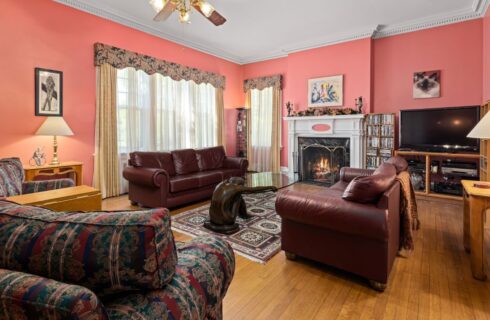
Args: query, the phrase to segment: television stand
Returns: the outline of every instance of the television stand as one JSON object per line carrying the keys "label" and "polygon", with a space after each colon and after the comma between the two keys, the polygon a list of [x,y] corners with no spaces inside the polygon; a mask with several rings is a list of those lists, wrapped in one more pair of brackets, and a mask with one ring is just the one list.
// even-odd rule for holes
{"label": "television stand", "polygon": [[409,164],[409,169],[413,186],[417,195],[436,198],[456,200],[462,200],[463,189],[460,180],[479,180],[480,174],[479,164],[480,154],[474,153],[455,153],[433,152],[413,151],[397,150],[394,154],[405,158]]}

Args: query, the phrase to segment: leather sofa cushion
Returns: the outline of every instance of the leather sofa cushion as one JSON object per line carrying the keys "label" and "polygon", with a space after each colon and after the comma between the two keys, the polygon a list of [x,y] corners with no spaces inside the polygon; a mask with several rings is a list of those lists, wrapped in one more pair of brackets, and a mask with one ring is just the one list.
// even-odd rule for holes
{"label": "leather sofa cushion", "polygon": [[200,171],[199,168],[195,150],[191,149],[184,149],[182,150],[176,150],[171,152],[173,160],[175,171],[178,175],[184,175]]}
{"label": "leather sofa cushion", "polygon": [[222,168],[224,160],[226,157],[225,152],[223,146],[214,147],[196,150],[196,153],[198,164],[200,171],[205,171],[217,169]]}
{"label": "leather sofa cushion", "polygon": [[74,283],[88,288],[98,295],[113,294],[136,290],[154,290],[163,288],[174,276],[177,261],[174,239],[170,227],[170,216],[167,209],[158,209],[142,211],[98,212],[85,213],[77,212],[56,212],[43,208],[18,205],[10,202],[0,201],[0,268],[25,272],[68,283]]}
{"label": "leather sofa cushion", "polygon": [[223,181],[223,176],[221,172],[217,171],[210,171],[206,172],[202,172],[194,175],[199,179],[199,187],[204,187],[212,185],[216,185]]}
{"label": "leather sofa cushion", "polygon": [[394,166],[390,164],[384,163],[376,169],[372,176],[361,176],[353,179],[346,188],[342,196],[343,199],[359,203],[376,203],[384,192],[394,183],[396,176],[396,170]]}
{"label": "leather sofa cushion", "polygon": [[165,170],[170,176],[174,176],[176,174],[171,153],[165,152],[134,152],[130,154],[130,161],[133,166],[137,167],[156,168]]}
{"label": "leather sofa cushion", "polygon": [[191,174],[187,175],[178,175],[173,178],[170,179],[170,192],[175,193],[194,189],[199,188],[199,178],[194,174]]}
{"label": "leather sofa cushion", "polygon": [[391,164],[395,167],[397,175],[398,174],[401,172],[409,170],[408,169],[408,162],[403,158],[399,156],[395,156],[397,157],[393,157],[387,160],[385,163]]}
{"label": "leather sofa cushion", "polygon": [[185,175],[179,175],[175,177],[170,180],[170,192],[175,193],[213,185],[217,185],[219,183],[223,180],[221,172],[217,171],[211,171],[209,172],[204,172],[196,173]]}

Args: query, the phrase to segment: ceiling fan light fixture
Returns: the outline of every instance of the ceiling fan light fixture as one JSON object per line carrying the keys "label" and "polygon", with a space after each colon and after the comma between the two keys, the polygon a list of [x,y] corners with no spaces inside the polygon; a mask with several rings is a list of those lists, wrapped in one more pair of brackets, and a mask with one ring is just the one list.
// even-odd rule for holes
{"label": "ceiling fan light fixture", "polygon": [[180,15],[179,16],[179,21],[182,23],[190,23],[190,16],[189,11],[181,11]]}
{"label": "ceiling fan light fixture", "polygon": [[199,6],[203,14],[208,18],[212,15],[215,10],[215,9],[212,5],[205,1],[201,1],[199,4]]}
{"label": "ceiling fan light fixture", "polygon": [[157,13],[161,11],[164,7],[166,2],[165,0],[149,0],[149,2],[150,4]]}

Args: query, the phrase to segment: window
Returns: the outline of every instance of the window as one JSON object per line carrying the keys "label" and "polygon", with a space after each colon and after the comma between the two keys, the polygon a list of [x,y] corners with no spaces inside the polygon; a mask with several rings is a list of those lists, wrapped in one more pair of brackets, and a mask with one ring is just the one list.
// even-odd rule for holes
{"label": "window", "polygon": [[118,146],[120,154],[126,154],[133,151],[168,151],[183,148],[197,148],[208,147],[217,145],[217,129],[216,90],[211,84],[202,84],[198,85],[192,81],[176,81],[158,74],[150,75],[132,68],[117,71],[117,107],[118,129]]}
{"label": "window", "polygon": [[[159,74],[149,75],[142,71],[137,71],[132,67],[117,71],[117,117],[118,147],[121,172],[127,162],[129,153],[135,151],[168,151],[186,148],[200,148],[216,146],[218,141],[218,117],[216,101],[216,89],[210,84],[197,84],[192,81],[177,81]],[[126,180],[122,179],[123,184],[121,192],[127,192]]]}
{"label": "window", "polygon": [[250,121],[251,125],[251,150],[252,157],[250,163],[251,170],[262,172],[267,171],[271,171],[272,136],[273,126],[273,88],[269,87],[262,90],[255,89],[251,90],[251,117]]}

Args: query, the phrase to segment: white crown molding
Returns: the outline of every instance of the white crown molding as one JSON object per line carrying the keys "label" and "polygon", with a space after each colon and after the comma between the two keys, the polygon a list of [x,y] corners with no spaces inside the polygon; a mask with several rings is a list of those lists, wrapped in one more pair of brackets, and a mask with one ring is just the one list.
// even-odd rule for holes
{"label": "white crown molding", "polygon": [[487,11],[490,4],[490,0],[474,0],[473,9],[473,11],[477,13],[482,17],[484,17],[485,16]]}
{"label": "white crown molding", "polygon": [[153,35],[214,56],[227,60],[240,65],[247,64],[285,57],[292,53],[328,46],[366,38],[370,38],[377,39],[422,30],[480,18],[484,17],[490,5],[490,0],[475,0],[471,8],[442,15],[432,16],[427,18],[414,20],[406,23],[394,25],[378,25],[368,30],[362,30],[348,34],[339,34],[322,39],[298,43],[292,46],[285,47],[275,51],[249,57],[240,57],[218,49],[194,42],[185,39],[159,30],[151,26],[137,22],[134,18],[113,10],[99,6],[90,5],[80,0],[52,0],[71,7],[115,22]]}
{"label": "white crown molding", "polygon": [[[481,18],[481,14],[477,12],[473,11],[473,9],[469,9],[467,10],[463,10],[447,14],[429,17],[427,18],[414,20],[406,23],[386,26],[377,33],[375,37],[377,39],[412,32],[457,23],[471,20]],[[482,1],[488,1],[486,0],[479,0]]]}
{"label": "white crown molding", "polygon": [[238,64],[242,64],[240,57],[235,56],[219,49],[213,48],[187,40],[169,33],[163,32],[151,26],[142,24],[138,22],[133,18],[110,9],[94,6],[78,0],[52,0],[58,3],[89,13],[102,18],[107,19],[125,26],[153,35],[199,51]]}

